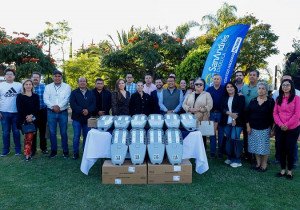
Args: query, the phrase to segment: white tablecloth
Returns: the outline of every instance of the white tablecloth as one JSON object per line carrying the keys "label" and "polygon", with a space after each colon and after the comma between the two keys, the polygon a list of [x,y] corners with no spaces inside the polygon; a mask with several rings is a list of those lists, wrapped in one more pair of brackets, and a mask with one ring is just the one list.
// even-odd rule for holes
{"label": "white tablecloth", "polygon": [[[110,151],[111,138],[113,138],[109,132],[102,132],[95,129],[91,129],[88,133],[86,140],[85,147],[80,168],[83,173],[87,175],[90,169],[94,164],[98,158],[111,158]],[[200,131],[190,132],[183,141],[183,159],[196,158],[196,169],[195,169],[197,173],[201,174],[205,172],[209,169],[205,150],[201,133]]]}
{"label": "white tablecloth", "polygon": [[99,132],[101,131],[95,129],[91,129],[88,133],[86,140],[84,151],[80,168],[83,173],[87,175],[90,169],[99,158],[111,158],[110,151],[111,138],[112,138],[111,134],[108,132]]}
{"label": "white tablecloth", "polygon": [[184,138],[183,143],[183,159],[195,158],[196,160],[196,167],[195,169],[197,173],[201,174],[205,172],[209,169],[207,158],[203,141],[202,135],[200,131],[194,131],[196,132],[191,132]]}

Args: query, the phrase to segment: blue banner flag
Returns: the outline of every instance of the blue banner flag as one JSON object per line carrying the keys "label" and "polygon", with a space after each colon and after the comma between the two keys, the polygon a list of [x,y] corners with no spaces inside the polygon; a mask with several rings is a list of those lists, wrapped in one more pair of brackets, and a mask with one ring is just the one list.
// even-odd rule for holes
{"label": "blue banner flag", "polygon": [[207,86],[205,87],[212,86],[212,78],[214,74],[219,74],[222,78],[222,85],[223,85],[230,81],[231,75],[236,63],[237,58],[244,39],[249,29],[250,25],[241,24],[237,24],[229,27],[224,30],[216,39],[213,44],[211,48],[205,63],[201,78],[205,80]]}

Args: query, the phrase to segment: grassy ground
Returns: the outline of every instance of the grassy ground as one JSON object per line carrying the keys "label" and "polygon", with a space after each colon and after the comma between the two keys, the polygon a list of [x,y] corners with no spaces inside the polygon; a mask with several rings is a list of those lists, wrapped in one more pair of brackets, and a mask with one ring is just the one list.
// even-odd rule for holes
{"label": "grassy ground", "polygon": [[[242,167],[234,169],[225,165],[222,160],[214,159],[209,159],[210,170],[201,176],[193,171],[193,183],[184,185],[128,185],[121,186],[101,184],[100,165],[99,160],[91,170],[89,176],[84,175],[80,170],[81,160],[63,159],[61,150],[55,159],[50,159],[39,151],[32,161],[26,163],[23,157],[16,157],[11,149],[11,154],[7,157],[0,158],[0,209],[118,209],[239,209],[300,209],[300,169],[294,171],[295,178],[291,181],[281,178],[274,177],[275,173],[279,171],[279,165],[270,165],[268,171],[264,173],[255,172],[249,169],[250,165],[245,163]],[[69,139],[72,140],[72,129],[70,125],[69,134]],[[2,139],[1,139],[0,147],[2,148]]]}

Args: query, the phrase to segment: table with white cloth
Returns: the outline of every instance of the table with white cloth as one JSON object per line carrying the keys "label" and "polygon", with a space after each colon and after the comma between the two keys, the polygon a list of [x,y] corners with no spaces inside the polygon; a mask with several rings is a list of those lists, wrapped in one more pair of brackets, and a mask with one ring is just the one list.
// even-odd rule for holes
{"label": "table with white cloth", "polygon": [[[90,169],[99,158],[111,158],[110,150],[111,142],[112,135],[108,132],[100,131],[96,129],[91,129],[88,133],[85,144],[84,152],[82,158],[81,166],[80,168],[83,173],[87,175]],[[196,158],[196,166],[195,171],[200,174],[206,172],[209,168],[206,154],[204,146],[203,141],[202,135],[200,131],[190,132],[183,140],[183,159]]]}

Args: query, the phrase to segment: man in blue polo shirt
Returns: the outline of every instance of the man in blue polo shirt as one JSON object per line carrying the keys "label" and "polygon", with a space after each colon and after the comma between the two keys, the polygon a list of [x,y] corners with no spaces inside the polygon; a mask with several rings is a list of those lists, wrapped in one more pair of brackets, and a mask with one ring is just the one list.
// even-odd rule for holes
{"label": "man in blue polo shirt", "polygon": [[[251,70],[249,73],[249,86],[248,84],[244,84],[241,90],[241,94],[245,97],[245,116],[248,109],[248,106],[250,102],[252,99],[257,97],[258,95],[258,90],[257,85],[259,77],[259,71],[257,70]],[[245,158],[249,160],[251,163],[252,159],[252,153],[251,155],[248,151],[248,135],[246,127],[246,125],[244,125],[243,132],[244,148]]]}
{"label": "man in blue polo shirt", "polygon": [[[211,96],[213,100],[213,107],[211,111],[210,112],[210,120],[214,121],[215,134],[218,129],[218,157],[222,159],[222,142],[224,133],[222,127],[218,125],[220,123],[221,117],[221,109],[222,99],[224,95],[224,86],[221,85],[222,78],[219,74],[215,74],[213,77],[213,86],[209,87],[207,91]],[[210,154],[213,159],[216,155],[216,143],[217,141],[216,136],[210,136]]]}

